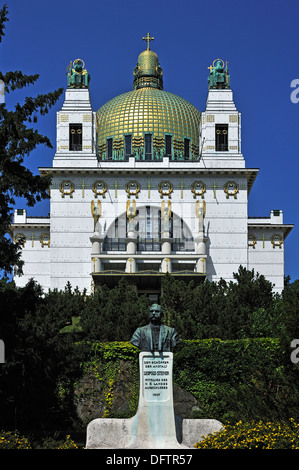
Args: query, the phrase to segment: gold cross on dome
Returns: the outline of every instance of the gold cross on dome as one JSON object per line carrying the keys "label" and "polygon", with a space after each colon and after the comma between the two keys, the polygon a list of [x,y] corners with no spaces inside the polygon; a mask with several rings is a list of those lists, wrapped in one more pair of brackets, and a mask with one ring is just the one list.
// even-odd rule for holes
{"label": "gold cross on dome", "polygon": [[147,33],[145,37],[141,38],[146,41],[147,41],[147,50],[149,50],[149,45],[150,41],[154,40],[154,37],[152,37],[151,38],[150,33]]}

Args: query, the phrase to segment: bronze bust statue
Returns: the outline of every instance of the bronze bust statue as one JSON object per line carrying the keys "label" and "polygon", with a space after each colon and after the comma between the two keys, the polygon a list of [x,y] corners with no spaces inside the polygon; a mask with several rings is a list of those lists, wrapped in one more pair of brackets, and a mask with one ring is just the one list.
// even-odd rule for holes
{"label": "bronze bust statue", "polygon": [[171,349],[179,343],[179,336],[175,329],[162,324],[161,323],[161,318],[163,311],[160,305],[154,303],[150,308],[149,313],[150,323],[146,326],[137,328],[132,337],[130,342],[142,351],[155,352],[171,351]]}

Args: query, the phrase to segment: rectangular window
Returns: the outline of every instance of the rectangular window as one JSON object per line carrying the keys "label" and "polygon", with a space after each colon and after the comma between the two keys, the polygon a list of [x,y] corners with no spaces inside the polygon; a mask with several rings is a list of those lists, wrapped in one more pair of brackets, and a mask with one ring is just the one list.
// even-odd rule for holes
{"label": "rectangular window", "polygon": [[72,151],[82,151],[82,124],[78,124],[72,123],[74,124],[69,124],[69,150]]}
{"label": "rectangular window", "polygon": [[112,160],[112,154],[113,144],[113,140],[114,139],[111,138],[107,139],[107,160]]}
{"label": "rectangular window", "polygon": [[150,134],[145,134],[144,138],[145,140],[145,160],[151,160],[152,158],[152,135]]}
{"label": "rectangular window", "polygon": [[127,157],[131,156],[132,152],[132,135],[125,135],[125,156]]}
{"label": "rectangular window", "polygon": [[184,141],[184,156],[185,160],[189,160],[190,158],[190,139],[185,138]]}
{"label": "rectangular window", "polygon": [[216,151],[228,151],[228,124],[216,124],[215,127],[215,143]]}
{"label": "rectangular window", "polygon": [[170,135],[166,135],[165,138],[165,152],[166,156],[167,156],[171,157],[172,153],[172,136]]}

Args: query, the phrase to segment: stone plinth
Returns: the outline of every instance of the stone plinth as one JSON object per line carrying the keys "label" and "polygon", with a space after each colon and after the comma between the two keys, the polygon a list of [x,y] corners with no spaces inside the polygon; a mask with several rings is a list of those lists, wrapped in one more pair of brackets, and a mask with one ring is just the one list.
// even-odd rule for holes
{"label": "stone plinth", "polygon": [[129,448],[170,448],[177,448],[181,447],[177,440],[176,434],[175,419],[173,403],[173,386],[172,377],[173,355],[171,352],[159,353],[141,352],[139,356],[140,378],[140,382],[139,403],[136,420],[137,420],[136,434],[132,436]]}
{"label": "stone plinth", "polygon": [[[86,449],[124,449],[128,448],[132,439],[132,435],[136,434],[137,426],[137,414],[133,417],[128,419],[104,418],[95,419],[91,421],[87,428],[87,436]],[[180,448],[194,448],[195,443],[200,441],[210,433],[218,432],[222,427],[221,422],[213,419],[182,419],[175,415],[176,434],[178,443],[181,444]],[[150,449],[151,447],[145,443],[143,448]],[[132,445],[130,448],[133,449]]]}
{"label": "stone plinth", "polygon": [[87,428],[87,436],[86,449],[93,449],[99,448],[130,449],[178,449],[191,448],[207,434],[221,429],[222,425],[219,421],[200,419],[183,419],[175,415],[173,404],[173,385],[172,376],[173,356],[172,352],[155,353],[141,352],[139,356],[140,376],[140,386],[138,410],[135,416],[128,419],[100,418],[91,421]]}

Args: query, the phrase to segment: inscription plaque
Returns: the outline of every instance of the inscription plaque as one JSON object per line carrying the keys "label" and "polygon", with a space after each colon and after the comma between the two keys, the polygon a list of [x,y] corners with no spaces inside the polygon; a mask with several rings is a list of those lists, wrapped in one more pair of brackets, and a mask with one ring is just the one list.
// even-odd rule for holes
{"label": "inscription plaque", "polygon": [[171,364],[169,359],[169,355],[162,354],[153,356],[152,354],[142,356],[143,385],[142,390],[145,402],[166,402],[171,398],[170,394],[172,393],[170,380],[171,378]]}

